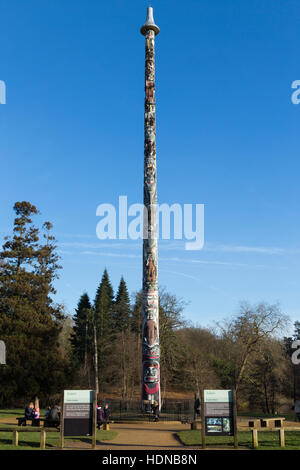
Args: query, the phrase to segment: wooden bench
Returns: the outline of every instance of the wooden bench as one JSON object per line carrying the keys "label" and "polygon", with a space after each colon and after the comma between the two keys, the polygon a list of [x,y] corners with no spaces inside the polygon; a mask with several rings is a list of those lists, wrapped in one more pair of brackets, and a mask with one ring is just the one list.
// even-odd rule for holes
{"label": "wooden bench", "polygon": [[35,427],[40,427],[42,422],[43,424],[44,422],[44,427],[53,428],[57,428],[60,424],[60,422],[58,421],[54,421],[46,418],[42,418],[30,419],[23,417],[17,417],[18,424],[19,428],[21,426],[27,426],[27,422],[31,422],[31,425]]}
{"label": "wooden bench", "polygon": [[28,432],[40,432],[40,448],[45,450],[46,446],[46,433],[49,432],[59,432],[59,430],[57,429],[41,427],[35,427],[34,429],[30,428],[24,428],[24,426],[20,426],[22,427],[13,428],[9,427],[5,428],[0,427],[0,432],[12,432],[13,436],[12,439],[12,443],[14,446],[18,446],[19,440],[19,433]]}
{"label": "wooden bench", "polygon": [[[254,428],[256,429],[260,427],[263,428],[269,428],[274,427],[279,428],[283,427],[283,421],[286,419],[281,417],[277,417],[275,418],[265,418],[255,419],[249,420],[249,426],[250,428]],[[271,427],[270,424],[274,424]]]}
{"label": "wooden bench", "polygon": [[40,425],[40,421],[43,419],[39,418],[35,419],[36,418],[29,418],[31,419],[24,417],[17,417],[16,419],[18,422],[18,426],[27,426],[27,422],[31,422],[31,425],[39,427]]}
{"label": "wooden bench", "polygon": [[[262,418],[260,419],[261,427],[264,428],[268,428],[272,427],[281,428],[283,427],[283,421],[286,419],[282,417],[277,417],[275,418]],[[270,424],[274,425],[275,426],[270,426]]]}

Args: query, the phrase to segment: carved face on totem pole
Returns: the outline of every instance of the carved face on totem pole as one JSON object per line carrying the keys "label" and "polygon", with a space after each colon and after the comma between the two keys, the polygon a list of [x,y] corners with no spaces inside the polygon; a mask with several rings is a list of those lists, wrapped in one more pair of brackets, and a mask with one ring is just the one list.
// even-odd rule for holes
{"label": "carved face on totem pole", "polygon": [[143,380],[144,378],[143,388],[144,398],[146,399],[151,397],[153,399],[155,396],[159,391],[159,365],[157,362],[147,363],[148,362],[144,363],[143,372]]}
{"label": "carved face on totem pole", "polygon": [[159,366],[157,362],[147,363],[147,361],[144,365],[144,382],[152,384],[157,383],[159,380]]}
{"label": "carved face on totem pole", "polygon": [[144,326],[144,340],[149,347],[151,347],[157,342],[158,338],[158,331],[156,322],[152,319],[147,319]]}

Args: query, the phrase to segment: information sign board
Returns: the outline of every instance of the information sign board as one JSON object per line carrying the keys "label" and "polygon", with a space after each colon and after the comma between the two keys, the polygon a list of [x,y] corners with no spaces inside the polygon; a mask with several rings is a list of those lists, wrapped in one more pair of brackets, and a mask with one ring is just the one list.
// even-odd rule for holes
{"label": "information sign board", "polygon": [[64,436],[90,436],[93,432],[93,390],[65,390],[64,393],[63,414],[64,424]]}
{"label": "information sign board", "polygon": [[205,426],[206,435],[233,435],[233,395],[232,390],[204,390],[204,404]]}

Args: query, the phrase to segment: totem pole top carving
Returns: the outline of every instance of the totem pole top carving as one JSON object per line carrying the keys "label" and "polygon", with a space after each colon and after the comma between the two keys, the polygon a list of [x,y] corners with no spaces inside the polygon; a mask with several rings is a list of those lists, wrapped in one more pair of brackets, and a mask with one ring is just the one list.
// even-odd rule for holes
{"label": "totem pole top carving", "polygon": [[145,23],[141,28],[141,34],[145,35],[148,30],[152,29],[155,33],[157,35],[160,31],[159,27],[155,24],[153,16],[153,9],[152,7],[148,7],[147,10],[147,18]]}

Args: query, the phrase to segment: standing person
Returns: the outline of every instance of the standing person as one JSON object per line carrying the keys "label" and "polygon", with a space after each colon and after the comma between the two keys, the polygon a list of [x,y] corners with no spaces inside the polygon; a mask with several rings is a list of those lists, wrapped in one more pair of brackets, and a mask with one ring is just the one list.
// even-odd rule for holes
{"label": "standing person", "polygon": [[97,408],[97,427],[99,430],[104,421],[104,411],[101,405],[100,404]]}
{"label": "standing person", "polygon": [[294,407],[295,417],[295,421],[300,421],[300,397],[296,395],[294,405],[293,409]]}
{"label": "standing person", "polygon": [[109,423],[110,413],[109,405],[106,402],[104,409],[104,421],[107,423]]}
{"label": "standing person", "polygon": [[201,408],[201,404],[200,399],[198,395],[199,394],[195,394],[194,407],[194,421],[196,421],[198,416],[200,415]]}
{"label": "standing person", "polygon": [[154,421],[157,422],[159,421],[159,405],[157,401],[154,401],[153,406],[152,404],[152,408],[154,416]]}

